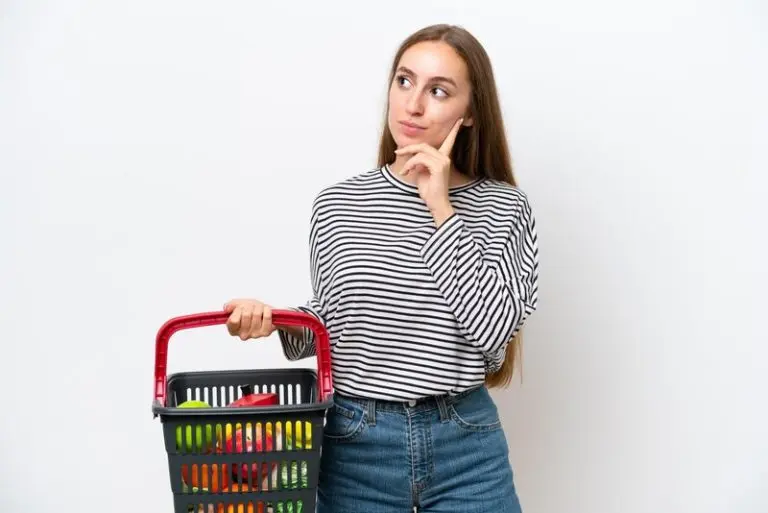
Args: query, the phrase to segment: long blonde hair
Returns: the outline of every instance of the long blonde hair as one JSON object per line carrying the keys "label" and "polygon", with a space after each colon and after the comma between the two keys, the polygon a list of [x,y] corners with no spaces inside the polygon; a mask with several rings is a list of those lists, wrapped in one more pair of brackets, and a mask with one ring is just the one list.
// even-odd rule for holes
{"label": "long blonde hair", "polygon": [[[495,81],[490,60],[483,47],[477,39],[465,29],[456,25],[439,24],[426,27],[414,33],[403,41],[394,58],[389,77],[389,87],[394,79],[398,64],[404,52],[414,44],[426,41],[442,41],[451,46],[466,63],[472,90],[470,109],[474,124],[459,132],[454,144],[451,159],[455,166],[471,178],[487,177],[516,186]],[[504,362],[498,371],[486,375],[485,384],[491,388],[508,387],[513,376],[515,364],[520,362],[518,356],[522,350],[522,330],[520,330],[507,346]],[[378,165],[382,166],[394,160],[397,146],[389,128],[385,114],[378,155]]]}

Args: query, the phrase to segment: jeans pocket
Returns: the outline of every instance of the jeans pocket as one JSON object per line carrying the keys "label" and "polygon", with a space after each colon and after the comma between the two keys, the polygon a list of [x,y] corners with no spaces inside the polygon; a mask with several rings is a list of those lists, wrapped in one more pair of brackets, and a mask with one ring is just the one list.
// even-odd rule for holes
{"label": "jeans pocket", "polygon": [[449,412],[452,419],[459,428],[469,431],[491,431],[500,430],[502,426],[497,407],[488,393],[486,389],[481,389],[476,392],[467,396],[449,406]]}
{"label": "jeans pocket", "polygon": [[356,404],[347,402],[342,403],[336,398],[333,405],[328,411],[326,418],[326,423],[324,429],[324,436],[329,439],[338,442],[344,442],[353,440],[363,431],[365,424],[365,413],[362,407]]}

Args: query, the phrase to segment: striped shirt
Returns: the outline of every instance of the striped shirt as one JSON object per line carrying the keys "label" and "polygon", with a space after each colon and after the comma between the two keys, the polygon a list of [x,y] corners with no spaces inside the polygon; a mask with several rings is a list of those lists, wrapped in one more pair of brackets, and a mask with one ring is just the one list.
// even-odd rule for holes
{"label": "striped shirt", "polygon": [[[360,173],[321,190],[312,204],[309,241],[313,296],[305,304],[291,308],[315,316],[324,324],[330,336],[334,389],[342,394],[369,398],[402,401],[442,394],[455,394],[483,383],[486,374],[500,369],[508,343],[537,306],[538,252],[534,218],[525,193],[507,183],[486,178],[450,188],[449,197],[455,213],[438,228],[416,186],[403,181],[386,165]],[[278,331],[285,356],[292,361],[315,356],[314,334],[307,327],[301,340],[282,330]]]}

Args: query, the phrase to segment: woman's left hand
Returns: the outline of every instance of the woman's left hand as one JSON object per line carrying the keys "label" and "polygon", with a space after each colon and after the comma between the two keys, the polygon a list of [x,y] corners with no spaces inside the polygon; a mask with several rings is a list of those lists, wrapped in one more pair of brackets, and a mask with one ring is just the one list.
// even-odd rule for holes
{"label": "woman's left hand", "polygon": [[432,214],[444,217],[453,213],[449,198],[449,185],[452,164],[450,158],[451,152],[463,119],[459,119],[446,137],[438,150],[426,143],[410,145],[394,150],[397,155],[414,154],[404,165],[400,173],[404,176],[413,172],[420,172],[421,176],[417,177],[417,185],[420,196],[425,202]]}

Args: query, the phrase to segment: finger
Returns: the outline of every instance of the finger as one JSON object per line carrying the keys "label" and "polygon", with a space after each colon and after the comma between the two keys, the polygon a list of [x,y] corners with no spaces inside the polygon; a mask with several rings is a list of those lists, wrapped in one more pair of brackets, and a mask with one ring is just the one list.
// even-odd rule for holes
{"label": "finger", "polygon": [[242,308],[236,307],[231,314],[227,322],[227,328],[230,335],[234,336],[238,334],[240,329]]}
{"label": "finger", "polygon": [[247,340],[249,337],[251,324],[253,319],[253,308],[251,305],[247,305],[242,308],[240,331],[240,336],[241,340]]}
{"label": "finger", "polygon": [[424,153],[437,155],[439,153],[435,148],[428,144],[424,143],[416,143],[418,144],[409,145],[395,150],[395,154],[402,155]]}
{"label": "finger", "polygon": [[224,311],[228,313],[232,313],[235,309],[237,305],[237,301],[235,299],[224,304],[223,309]]}
{"label": "finger", "polygon": [[269,306],[265,305],[263,310],[262,321],[262,325],[261,336],[269,336],[274,329],[272,322],[272,311]]}
{"label": "finger", "polygon": [[422,167],[424,171],[433,172],[436,164],[435,159],[428,155],[420,153],[407,160],[402,169],[401,174],[405,176],[412,172],[417,171]]}
{"label": "finger", "polygon": [[403,169],[401,175],[405,177],[411,174],[416,174],[421,172],[426,173],[430,173],[429,167],[425,164],[419,161],[411,163],[408,167]]}
{"label": "finger", "polygon": [[261,336],[261,330],[263,322],[263,305],[257,303],[254,308],[250,331],[249,334],[249,338],[256,338]]}
{"label": "finger", "polygon": [[461,123],[463,122],[463,118],[460,118],[455,124],[440,147],[439,152],[445,156],[450,156],[451,152],[457,136],[458,132],[461,127]]}

